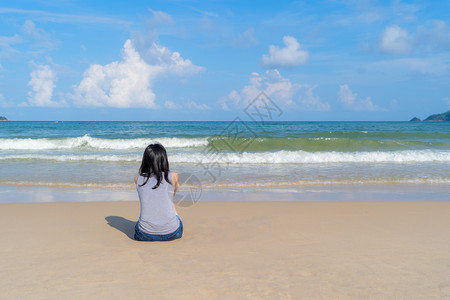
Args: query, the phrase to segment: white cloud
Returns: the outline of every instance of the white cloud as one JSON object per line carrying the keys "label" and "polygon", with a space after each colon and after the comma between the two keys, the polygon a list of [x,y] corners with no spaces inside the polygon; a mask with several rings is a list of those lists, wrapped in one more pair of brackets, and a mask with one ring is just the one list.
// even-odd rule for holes
{"label": "white cloud", "polygon": [[8,59],[12,57],[16,56],[21,53],[13,47],[13,45],[22,43],[24,42],[23,38],[16,34],[13,36],[0,36],[0,58],[4,58]]}
{"label": "white cloud", "polygon": [[171,73],[175,74],[180,76],[188,74],[194,74],[199,73],[204,71],[206,69],[203,67],[197,66],[193,64],[191,60],[182,58],[180,52],[171,52],[170,49],[164,46],[153,43],[151,47],[146,50],[141,51],[143,57],[147,63],[160,68],[162,72]]}
{"label": "white cloud", "polygon": [[415,32],[410,33],[405,29],[402,28],[397,25],[393,25],[386,28],[385,29],[380,36],[379,43],[379,48],[380,52],[387,54],[406,55],[415,52],[422,52],[427,51],[431,52],[446,51],[450,50],[450,30],[447,25],[447,23],[441,20],[435,20],[431,22],[428,22],[426,26],[418,26]]}
{"label": "white cloud", "polygon": [[151,66],[145,62],[134,48],[130,40],[127,40],[122,51],[122,61],[117,61],[104,65],[93,64],[84,73],[84,77],[78,86],[74,87],[75,91],[72,97],[75,104],[79,106],[95,106],[99,107],[104,106],[123,108],[130,107],[143,107],[152,108],[156,107],[154,102],[155,96],[150,87],[150,82],[159,71],[157,66]]}
{"label": "white cloud", "polygon": [[346,105],[353,105],[355,102],[357,95],[352,92],[349,88],[347,84],[343,85],[340,85],[339,90],[339,101],[340,101]]}
{"label": "white cloud", "polygon": [[269,97],[279,106],[283,109],[326,111],[330,109],[330,105],[326,102],[321,102],[319,97],[314,94],[314,89],[318,86],[314,85],[293,83],[288,79],[284,77],[276,69],[266,70],[265,74],[252,73],[250,77],[250,84],[243,87],[240,91],[232,90],[227,96],[220,98],[217,102],[223,110],[237,109],[241,109],[245,107],[252,101],[263,91]]}
{"label": "white cloud", "polygon": [[27,36],[32,39],[34,47],[43,48],[47,50],[49,50],[54,49],[57,43],[57,41],[53,40],[47,32],[42,29],[38,28],[36,28],[35,23],[30,20],[26,20],[24,24],[21,28],[21,29],[25,36]]}
{"label": "white cloud", "polygon": [[299,93],[298,101],[300,105],[303,110],[314,111],[329,111],[331,107],[329,103],[327,102],[321,102],[319,96],[318,96],[314,94],[314,91],[318,86],[319,85],[302,84],[300,86],[299,84],[299,88],[298,95]]}
{"label": "white cloud", "polygon": [[179,104],[175,103],[172,101],[165,101],[164,105],[165,105],[166,108],[174,110],[181,109],[192,109],[205,111],[206,110],[211,110],[211,109],[208,105],[204,104],[199,104],[194,101],[189,101],[183,104]]}
{"label": "white cloud", "polygon": [[168,14],[162,11],[154,10],[150,8],[149,11],[152,15],[153,17],[150,22],[151,25],[158,25],[162,24],[167,25],[171,25],[175,24],[175,23],[172,17]]}
{"label": "white cloud", "polygon": [[[30,46],[36,50],[30,52],[35,54],[44,50],[51,50],[55,48],[58,43],[58,41],[53,38],[45,31],[43,29],[37,28],[33,22],[29,20],[26,20],[21,28],[21,35],[16,34],[13,36],[0,36],[0,58],[5,58],[9,59],[15,57],[24,55],[13,47],[17,44],[30,43],[26,46]],[[38,48],[38,51],[35,49]]]}
{"label": "white cloud", "polygon": [[[186,37],[186,28],[182,26],[177,25],[173,17],[165,12],[157,10],[149,9],[148,11],[152,14],[147,19],[143,31],[139,32],[134,32],[133,35],[141,36],[139,38],[144,40],[153,42],[158,40],[158,35],[168,35],[180,37]],[[137,37],[133,37],[133,42],[136,42]],[[135,44],[136,48],[138,46]]]}
{"label": "white cloud", "polygon": [[181,106],[177,104],[172,101],[165,101],[164,106],[169,109],[179,109],[180,107]]}
{"label": "white cloud", "polygon": [[31,78],[27,85],[31,87],[31,91],[28,94],[28,102],[23,104],[28,106],[53,107],[61,106],[65,105],[65,102],[58,102],[52,101],[53,91],[55,87],[55,82],[57,78],[56,72],[51,69],[49,65],[35,65],[35,69],[30,74]]}
{"label": "white cloud", "polygon": [[403,29],[396,25],[393,25],[386,28],[383,32],[380,37],[379,47],[381,52],[388,54],[406,54],[410,53],[411,49],[411,38],[409,35],[407,30]]}
{"label": "white cloud", "polygon": [[262,58],[262,62],[264,66],[272,68],[276,68],[283,67],[289,68],[305,64],[308,60],[309,54],[307,51],[301,49],[300,45],[294,37],[288,36],[284,36],[283,41],[285,45],[285,48],[281,48],[277,46],[271,45],[269,47],[269,55],[264,54]]}
{"label": "white cloud", "polygon": [[231,105],[235,107],[237,107],[239,104],[241,100],[241,97],[240,93],[235,90],[232,90],[228,95],[227,97],[223,97],[218,100],[217,102],[221,107],[224,110],[230,110],[228,102],[231,102]]}
{"label": "white cloud", "polygon": [[385,109],[373,104],[369,96],[365,99],[357,99],[357,94],[352,92],[349,87],[347,83],[343,85],[340,85],[338,94],[338,98],[341,103],[343,103],[346,108],[357,111],[384,111]]}
{"label": "white cloud", "polygon": [[246,48],[258,44],[258,42],[256,38],[254,36],[254,28],[252,27],[247,30],[239,35],[239,37],[231,44],[235,47],[242,48],[240,47]]}
{"label": "white cloud", "polygon": [[0,36],[0,47],[5,48],[9,47],[14,44],[18,44],[23,42],[23,40],[19,35],[15,34],[15,35],[10,37],[6,36]]}
{"label": "white cloud", "polygon": [[211,109],[208,105],[204,104],[199,104],[194,101],[189,101],[186,105],[186,107],[193,109],[200,110],[211,110]]}
{"label": "white cloud", "polygon": [[165,12],[157,10],[149,9],[147,11],[151,14],[145,17],[145,22],[140,22],[140,29],[131,31],[131,38],[134,48],[143,56],[146,51],[150,48],[152,48],[154,43],[158,44],[159,38],[160,35],[164,35],[175,36],[184,38],[187,35],[185,27],[177,25],[173,17]]}
{"label": "white cloud", "polygon": [[155,95],[152,90],[152,85],[156,78],[169,75],[185,75],[199,72],[204,70],[204,68],[193,65],[191,61],[187,59],[183,59],[178,52],[172,52],[166,47],[154,44],[142,55],[135,49],[131,40],[127,40],[122,51],[122,60],[113,62],[104,66],[96,64],[91,65],[84,73],[84,77],[78,86],[74,86],[74,93],[68,96],[79,106],[91,106],[100,107],[104,106],[122,108],[135,107],[156,108],[155,99]]}

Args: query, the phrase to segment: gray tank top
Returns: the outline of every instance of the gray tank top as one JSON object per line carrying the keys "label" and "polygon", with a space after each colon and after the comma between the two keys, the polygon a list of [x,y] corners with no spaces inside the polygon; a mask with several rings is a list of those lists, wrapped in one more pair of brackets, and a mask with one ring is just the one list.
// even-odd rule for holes
{"label": "gray tank top", "polygon": [[[157,181],[155,176],[151,177],[145,185],[141,186],[145,181],[146,177],[138,175],[137,183],[136,186],[140,201],[140,206],[139,229],[145,233],[162,235],[171,233],[178,229],[180,225],[179,219],[177,217],[173,204],[169,195],[169,185],[173,188],[163,177],[159,187],[155,189],[151,189],[156,185]],[[171,182],[172,179],[172,172],[169,172],[168,177]]]}

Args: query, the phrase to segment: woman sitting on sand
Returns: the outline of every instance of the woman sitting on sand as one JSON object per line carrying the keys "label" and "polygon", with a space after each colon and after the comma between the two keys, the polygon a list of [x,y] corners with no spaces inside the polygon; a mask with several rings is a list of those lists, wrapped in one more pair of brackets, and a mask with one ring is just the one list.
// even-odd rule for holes
{"label": "woman sitting on sand", "polygon": [[181,220],[176,211],[173,203],[170,199],[168,189],[169,184],[174,186],[174,197],[177,190],[178,184],[178,174],[174,172],[169,171],[169,164],[165,148],[160,144],[151,144],[145,149],[139,173],[135,178],[136,186],[140,201],[140,216],[135,226],[135,232],[134,239],[141,241],[168,241],[181,238],[183,233],[183,225]]}

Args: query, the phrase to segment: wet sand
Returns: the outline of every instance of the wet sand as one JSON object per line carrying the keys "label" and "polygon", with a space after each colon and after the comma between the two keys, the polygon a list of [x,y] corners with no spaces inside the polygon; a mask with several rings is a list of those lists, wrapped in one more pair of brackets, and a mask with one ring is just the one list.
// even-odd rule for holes
{"label": "wet sand", "polygon": [[103,299],[109,298],[209,299],[450,299],[450,202],[403,201],[367,202],[259,202],[254,198],[252,202],[201,201],[192,206],[176,208],[184,221],[185,231],[182,239],[170,242],[137,242],[132,239],[134,225],[139,213],[139,202],[38,203],[0,204],[0,268],[2,276],[0,283],[0,298],[67,299],[92,298]]}

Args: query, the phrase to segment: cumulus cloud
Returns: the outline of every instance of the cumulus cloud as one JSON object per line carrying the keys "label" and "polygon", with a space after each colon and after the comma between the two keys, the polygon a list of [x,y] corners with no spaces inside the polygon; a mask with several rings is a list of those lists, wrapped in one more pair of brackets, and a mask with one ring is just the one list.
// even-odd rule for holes
{"label": "cumulus cloud", "polygon": [[189,59],[183,59],[178,52],[172,52],[167,48],[155,43],[141,55],[135,48],[131,40],[127,40],[122,50],[122,60],[113,62],[105,65],[93,64],[84,72],[83,78],[78,86],[74,86],[74,92],[70,97],[77,106],[89,106],[100,107],[104,106],[121,108],[136,107],[154,108],[158,107],[155,102],[155,95],[151,88],[156,78],[169,75],[183,75],[197,73],[205,69],[194,65]]}
{"label": "cumulus cloud", "polygon": [[383,32],[380,37],[379,47],[382,52],[388,54],[406,54],[410,53],[411,49],[411,38],[409,35],[407,30],[403,29],[396,25],[393,25],[386,28]]}
{"label": "cumulus cloud", "polygon": [[182,76],[182,75],[199,73],[204,71],[206,69],[203,67],[197,66],[193,64],[191,60],[182,58],[180,52],[173,52],[168,48],[159,44],[153,43],[152,46],[147,49],[141,51],[142,55],[145,60],[145,62],[153,66],[158,66],[163,72],[170,73]]}
{"label": "cumulus cloud", "polygon": [[352,92],[349,87],[347,83],[343,85],[340,85],[338,94],[338,98],[341,103],[343,103],[346,108],[357,111],[382,111],[386,109],[384,109],[374,104],[368,96],[366,99],[358,99],[357,94]]}
{"label": "cumulus cloud", "polygon": [[269,54],[264,54],[262,58],[262,62],[264,66],[272,68],[290,68],[301,65],[305,64],[308,60],[309,54],[307,51],[301,49],[300,45],[294,37],[290,36],[284,36],[283,39],[285,45],[284,49],[274,45],[269,45]]}
{"label": "cumulus cloud", "polygon": [[299,96],[298,101],[300,105],[304,110],[321,111],[329,111],[331,107],[329,103],[320,101],[320,97],[314,94],[314,90],[319,86],[317,85],[303,84],[300,85],[299,86],[299,93],[298,91]]}
{"label": "cumulus cloud", "polygon": [[288,79],[282,76],[279,71],[275,69],[271,69],[266,71],[263,75],[255,72],[251,74],[248,85],[244,86],[241,90],[232,90],[227,96],[220,98],[217,102],[223,110],[240,109],[245,107],[259,95],[262,91],[282,108],[287,109],[325,111],[330,109],[330,105],[326,102],[321,102],[319,96],[314,94],[314,89],[318,86],[314,85],[293,83]]}
{"label": "cumulus cloud", "polygon": [[355,103],[356,97],[357,95],[352,92],[349,88],[347,84],[343,84],[345,85],[340,85],[339,92],[339,101],[347,105],[352,105]]}
{"label": "cumulus cloud", "polygon": [[55,87],[55,82],[57,78],[56,73],[49,65],[35,65],[35,70],[32,71],[30,75],[31,77],[30,81],[28,82],[28,86],[30,86],[31,90],[28,94],[28,102],[24,105],[45,107],[49,106],[52,107],[61,106],[65,105],[65,102],[58,102],[52,101],[53,91]]}
{"label": "cumulus cloud", "polygon": [[411,33],[397,25],[393,25],[388,27],[381,33],[378,46],[381,53],[399,55],[404,55],[416,52],[422,52],[427,51],[431,52],[446,51],[450,50],[450,30],[448,27],[447,23],[441,20],[434,20],[436,21],[429,22],[425,25],[417,27],[415,32],[411,32]]}
{"label": "cumulus cloud", "polygon": [[146,63],[135,50],[130,40],[127,40],[122,51],[122,61],[117,61],[104,65],[93,64],[84,72],[84,76],[79,85],[74,87],[75,91],[72,97],[75,104],[79,106],[91,106],[98,107],[105,106],[122,108],[131,107],[146,107],[151,108],[155,107],[154,101],[155,97],[154,93],[150,90],[150,81],[158,72],[157,68]]}

